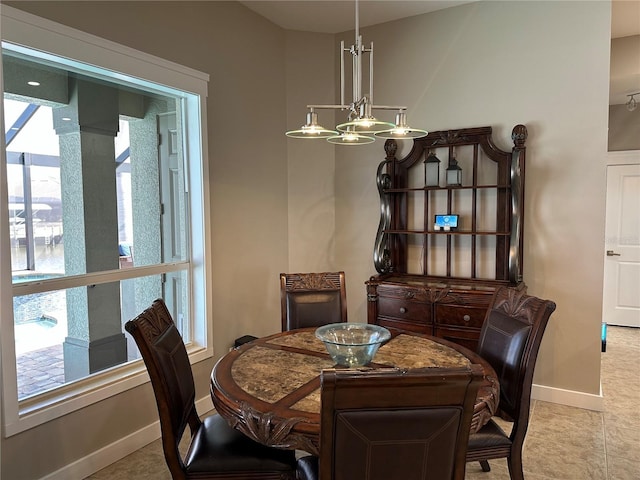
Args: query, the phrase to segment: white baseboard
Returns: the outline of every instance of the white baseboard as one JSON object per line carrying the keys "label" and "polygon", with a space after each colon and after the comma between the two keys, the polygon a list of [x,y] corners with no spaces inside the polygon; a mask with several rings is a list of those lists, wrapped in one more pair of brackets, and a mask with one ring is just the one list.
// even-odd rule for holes
{"label": "white baseboard", "polygon": [[540,385],[533,384],[531,395],[532,399],[538,400],[591,410],[600,411],[604,411],[604,400],[601,389],[598,395],[562,389]]}
{"label": "white baseboard", "polygon": [[[159,420],[145,427],[72,463],[65,466],[60,469],[41,478],[40,480],[58,480],[81,479],[91,475],[119,460],[139,449],[160,438],[160,429]],[[211,397],[204,397],[196,402],[196,408],[198,412],[209,412],[212,408]]]}

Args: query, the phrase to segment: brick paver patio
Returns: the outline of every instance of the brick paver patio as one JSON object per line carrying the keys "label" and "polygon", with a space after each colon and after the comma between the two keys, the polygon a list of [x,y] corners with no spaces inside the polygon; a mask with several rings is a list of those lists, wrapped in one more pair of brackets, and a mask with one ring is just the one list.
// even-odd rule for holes
{"label": "brick paver patio", "polygon": [[35,350],[18,355],[16,364],[17,368],[18,390],[18,398],[22,399],[27,397],[59,386],[64,384],[64,366],[62,345],[60,344],[51,347]]}

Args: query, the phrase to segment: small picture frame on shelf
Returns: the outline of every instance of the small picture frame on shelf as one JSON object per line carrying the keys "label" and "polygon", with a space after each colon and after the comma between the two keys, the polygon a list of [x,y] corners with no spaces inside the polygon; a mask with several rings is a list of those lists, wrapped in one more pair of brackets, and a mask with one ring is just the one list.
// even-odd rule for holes
{"label": "small picture frame on shelf", "polygon": [[435,214],[434,231],[442,231],[440,230],[449,231],[454,230],[458,228],[459,215],[455,214]]}

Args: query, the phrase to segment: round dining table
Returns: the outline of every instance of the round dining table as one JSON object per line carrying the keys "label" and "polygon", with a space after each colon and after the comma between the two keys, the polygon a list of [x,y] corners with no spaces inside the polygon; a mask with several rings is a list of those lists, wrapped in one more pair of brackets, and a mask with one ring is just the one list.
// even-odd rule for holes
{"label": "round dining table", "polygon": [[[218,360],[211,373],[211,396],[216,411],[234,427],[259,443],[277,448],[302,450],[315,455],[319,453],[320,407],[320,375],[323,369],[339,368],[328,354],[323,343],[315,337],[315,327],[284,332],[257,339],[231,351]],[[443,339],[421,334],[392,332],[392,338],[380,347],[372,362],[360,369],[393,368],[400,370],[433,367],[448,367],[457,368],[475,364],[482,365],[484,379],[477,394],[471,428],[472,434],[481,428],[496,411],[499,399],[499,384],[495,372],[488,362],[469,349]]]}

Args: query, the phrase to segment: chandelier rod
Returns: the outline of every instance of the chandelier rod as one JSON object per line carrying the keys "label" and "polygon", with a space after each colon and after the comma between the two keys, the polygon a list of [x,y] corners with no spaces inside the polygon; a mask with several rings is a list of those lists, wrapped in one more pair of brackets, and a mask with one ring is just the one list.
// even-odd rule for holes
{"label": "chandelier rod", "polygon": [[354,104],[362,98],[361,89],[361,79],[362,81],[361,67],[362,63],[360,54],[362,50],[362,38],[359,34],[359,0],[355,0],[355,42],[351,52],[353,57],[353,69],[354,73],[353,84],[353,100]]}
{"label": "chandelier rod", "polygon": [[[381,105],[375,105],[373,101],[373,41],[369,49],[364,48],[359,30],[360,30],[359,12],[359,0],[355,0],[355,44],[348,49],[345,46],[344,40],[341,41],[340,76],[341,81],[340,94],[340,105],[316,104],[310,104],[306,106],[307,108],[352,110],[351,111],[357,114],[357,109],[364,103],[368,104],[370,109],[391,110],[396,110],[403,111],[407,110],[407,106]],[[344,52],[350,52],[353,58],[352,65],[352,77],[353,103],[346,105],[345,98],[345,73]],[[362,93],[362,53],[369,53],[369,95],[367,99],[363,98]]]}

